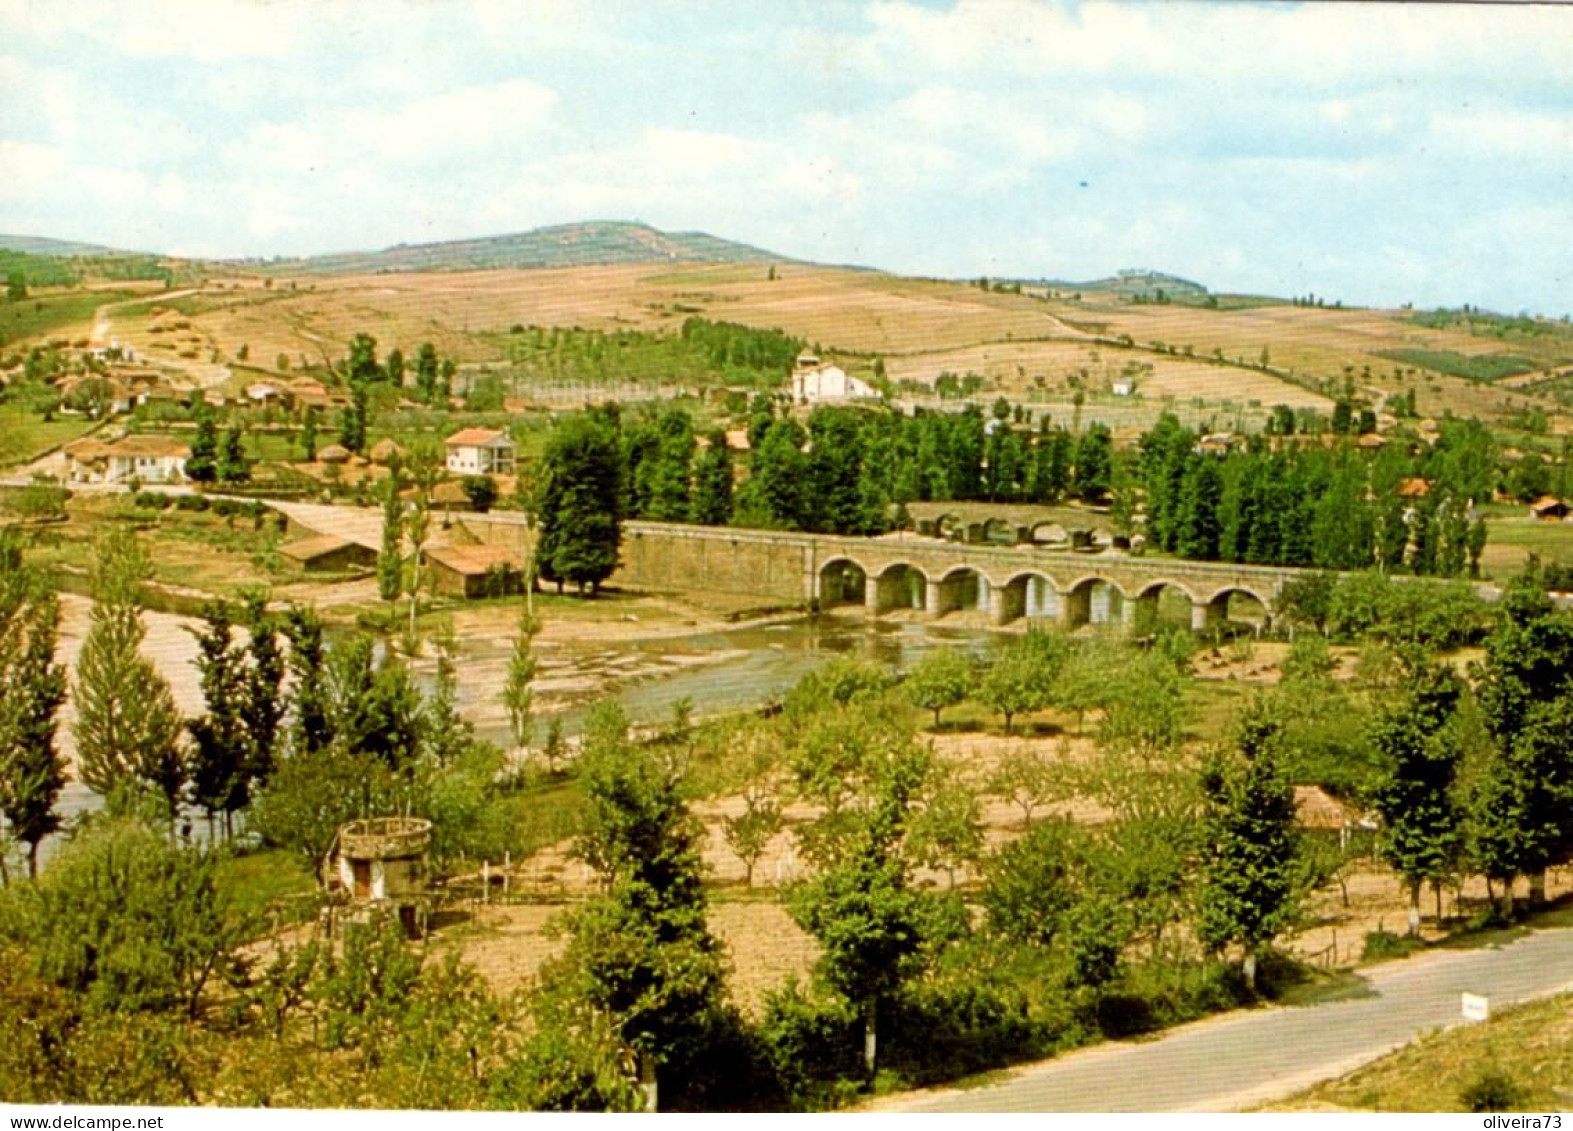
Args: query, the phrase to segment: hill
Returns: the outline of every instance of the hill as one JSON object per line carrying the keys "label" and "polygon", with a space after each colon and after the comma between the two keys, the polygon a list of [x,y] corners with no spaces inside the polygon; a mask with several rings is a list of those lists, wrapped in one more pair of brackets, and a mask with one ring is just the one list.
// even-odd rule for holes
{"label": "hill", "polygon": [[132,253],[99,245],[41,237],[0,233],[0,250],[18,252],[43,257],[86,257],[127,255]]}
{"label": "hill", "polygon": [[546,227],[524,232],[489,237],[415,245],[402,244],[374,252],[353,252],[315,256],[303,259],[273,261],[269,266],[277,270],[318,274],[364,274],[402,272],[584,267],[670,262],[790,262],[786,258],[764,250],[698,232],[667,233],[641,223],[599,221]]}

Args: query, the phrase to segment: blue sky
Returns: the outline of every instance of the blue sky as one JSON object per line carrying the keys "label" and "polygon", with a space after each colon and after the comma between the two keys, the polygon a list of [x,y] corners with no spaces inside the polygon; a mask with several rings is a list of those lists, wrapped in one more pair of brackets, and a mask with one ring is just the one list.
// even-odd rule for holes
{"label": "blue sky", "polygon": [[1561,315],[1573,308],[1573,10],[1548,6],[1181,3],[1056,4],[1031,0],[729,0],[403,0],[242,3],[225,0],[0,0],[0,230],[205,256],[299,254],[500,233],[583,219],[638,219],[666,229],[698,229],[799,257],[927,275],[1091,278],[1129,267],[1161,268],[1226,290],[1319,294],[1372,304],[1476,305]]}

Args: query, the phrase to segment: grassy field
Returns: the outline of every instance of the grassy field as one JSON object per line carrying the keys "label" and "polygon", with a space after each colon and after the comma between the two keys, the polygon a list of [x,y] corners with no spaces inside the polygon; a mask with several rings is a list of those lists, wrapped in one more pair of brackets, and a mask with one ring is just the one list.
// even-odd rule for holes
{"label": "grassy field", "polygon": [[[1073,388],[1095,394],[1134,366],[1139,390],[1148,399],[1238,406],[1286,404],[1322,407],[1348,387],[1372,401],[1414,390],[1421,416],[1453,414],[1498,419],[1553,402],[1504,374],[1545,369],[1570,352],[1561,333],[1485,335],[1475,323],[1418,319],[1407,312],[1301,307],[1256,297],[1209,306],[1132,304],[1107,294],[1087,294],[1082,301],[980,288],[972,284],[809,265],[777,264],[774,280],[765,264],[648,265],[210,281],[197,295],[120,307],[112,326],[119,339],[162,357],[235,359],[245,346],[250,364],[271,370],[281,356],[291,371],[343,357],[354,333],[374,335],[382,355],[398,346],[409,360],[425,340],[464,365],[506,364],[531,381],[699,383],[738,376],[716,372],[672,341],[688,315],[785,332],[860,369],[883,357],[892,380],[930,381],[941,372],[980,372],[998,390],[1017,397]],[[82,293],[49,298],[60,310],[0,309],[0,335],[41,334],[68,321],[89,319],[94,301]],[[541,345],[531,327],[577,330],[570,347]],[[1093,334],[1130,339],[1123,349],[1091,341]],[[638,331],[611,351],[605,336]],[[154,309],[166,309],[162,333],[153,334]],[[177,332],[167,327],[177,318],[190,324]]]}
{"label": "grassy field", "polygon": [[61,417],[49,422],[18,404],[0,403],[0,468],[24,464],[56,446],[76,438],[92,427],[92,422],[79,417]]}
{"label": "grassy field", "polygon": [[13,345],[47,337],[62,329],[80,329],[84,335],[90,326],[94,312],[98,306],[125,297],[124,291],[69,291],[33,295],[24,300],[0,302],[0,345]]}
{"label": "grassy field", "polygon": [[1465,1094],[1493,1075],[1506,1082],[1498,1097],[1510,1101],[1490,1110],[1541,1111],[1565,1110],[1573,1100],[1573,996],[1562,996],[1504,1011],[1487,1022],[1436,1032],[1339,1080],[1319,1085],[1278,1106],[1277,1110],[1325,1110],[1330,1107],[1383,1112],[1476,1111]]}

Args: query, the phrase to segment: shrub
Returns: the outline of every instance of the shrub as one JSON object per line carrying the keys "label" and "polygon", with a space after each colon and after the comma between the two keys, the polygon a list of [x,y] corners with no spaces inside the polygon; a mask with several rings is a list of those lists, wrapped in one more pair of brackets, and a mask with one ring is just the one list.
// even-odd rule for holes
{"label": "shrub", "polygon": [[1403,957],[1425,947],[1423,940],[1406,935],[1400,935],[1381,929],[1365,934],[1362,957],[1368,961],[1375,961]]}
{"label": "shrub", "polygon": [[1525,1090],[1511,1077],[1498,1068],[1489,1068],[1480,1072],[1460,1092],[1460,1100],[1465,1110],[1475,1113],[1512,1111],[1525,1105],[1527,1098]]}
{"label": "shrub", "polygon": [[205,496],[192,494],[176,496],[174,504],[176,510],[194,512],[201,512],[209,510],[211,503]]}

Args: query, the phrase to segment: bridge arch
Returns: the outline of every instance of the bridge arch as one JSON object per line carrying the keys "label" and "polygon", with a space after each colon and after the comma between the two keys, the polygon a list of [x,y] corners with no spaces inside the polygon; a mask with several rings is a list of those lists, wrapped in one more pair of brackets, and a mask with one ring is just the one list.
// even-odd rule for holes
{"label": "bridge arch", "polygon": [[1244,584],[1231,584],[1219,588],[1194,606],[1192,626],[1198,632],[1211,630],[1222,631],[1233,626],[1248,627],[1258,633],[1267,627],[1271,619],[1271,600],[1255,587]]}
{"label": "bridge arch", "polygon": [[875,575],[868,577],[864,607],[873,615],[892,609],[909,609],[926,610],[928,606],[928,575],[921,569],[905,561],[889,563]]}
{"label": "bridge arch", "polygon": [[818,576],[818,588],[819,608],[823,610],[844,605],[866,605],[868,589],[868,573],[865,567],[855,559],[848,556],[838,556],[827,561],[821,566]]}
{"label": "bridge arch", "polygon": [[1030,540],[1035,546],[1068,548],[1071,543],[1071,534],[1064,525],[1057,521],[1048,520],[1035,523],[1030,530]]}
{"label": "bridge arch", "polygon": [[978,568],[968,565],[956,565],[949,568],[930,588],[931,601],[928,611],[932,616],[941,616],[950,611],[970,611],[987,610],[990,606],[992,588],[988,579]]}
{"label": "bridge arch", "polygon": [[1065,602],[1051,578],[1041,572],[1023,571],[1013,575],[1003,586],[997,586],[1000,601],[998,617],[999,623],[1007,623],[1024,617],[1029,619],[1062,619],[1065,614]]}
{"label": "bridge arch", "polygon": [[1016,546],[1019,541],[1020,528],[1014,523],[1000,517],[992,517],[984,523],[982,531],[982,540],[985,544],[1001,546]]}
{"label": "bridge arch", "polygon": [[1081,576],[1063,591],[1064,620],[1068,628],[1074,629],[1086,624],[1100,624],[1119,623],[1124,620],[1129,602],[1122,589],[1114,582],[1098,574]]}
{"label": "bridge arch", "polygon": [[1168,578],[1160,577],[1142,584],[1133,599],[1133,607],[1128,616],[1128,622],[1137,636],[1150,636],[1160,625],[1169,624],[1191,627],[1195,622],[1195,610],[1198,604],[1196,595],[1190,587]]}

